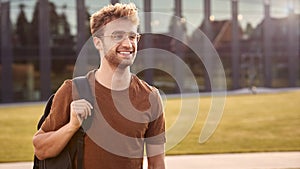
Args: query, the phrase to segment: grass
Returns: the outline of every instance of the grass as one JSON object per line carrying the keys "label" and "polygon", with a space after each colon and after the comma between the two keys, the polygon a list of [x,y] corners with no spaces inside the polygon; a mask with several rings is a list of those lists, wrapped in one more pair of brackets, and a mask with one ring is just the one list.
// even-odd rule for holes
{"label": "grass", "polygon": [[21,161],[29,161],[33,159],[33,155],[32,138],[33,135],[36,131],[36,125],[39,118],[43,111],[43,105],[33,105],[31,106],[18,106],[14,107],[10,106],[6,107],[0,107],[0,129],[1,127],[0,144],[1,147],[0,152],[0,162]]}
{"label": "grass", "polygon": [[232,96],[227,96],[223,117],[215,133],[206,143],[202,144],[198,143],[199,136],[208,110],[210,105],[210,98],[199,99],[202,103],[199,111],[199,115],[195,124],[191,131],[183,141],[167,153],[171,155],[180,154],[225,153],[258,152],[281,151],[300,151],[300,106],[299,101],[300,95],[300,91],[295,92],[291,92],[272,94],[246,95]]}
{"label": "grass", "polygon": [[[284,151],[300,151],[300,106],[299,101],[300,95],[300,91],[293,92],[288,92],[272,94],[243,95],[231,96],[227,97],[224,111],[222,119],[217,129],[213,135],[206,143],[202,144],[198,143],[200,133],[208,111],[211,104],[211,98],[207,97],[201,97],[199,112],[195,123],[186,137],[178,144],[167,152],[167,155],[188,154],[228,153],[255,152]],[[39,104],[28,106],[0,106],[0,126],[1,130],[0,141],[0,162],[25,161],[31,161],[33,156],[32,137],[36,130],[36,124],[43,111],[44,104]],[[177,99],[169,99],[166,103],[166,116],[167,128],[171,127],[176,119],[181,108],[181,100]],[[189,105],[187,109],[192,108],[193,105]],[[186,121],[185,125],[192,122]]]}

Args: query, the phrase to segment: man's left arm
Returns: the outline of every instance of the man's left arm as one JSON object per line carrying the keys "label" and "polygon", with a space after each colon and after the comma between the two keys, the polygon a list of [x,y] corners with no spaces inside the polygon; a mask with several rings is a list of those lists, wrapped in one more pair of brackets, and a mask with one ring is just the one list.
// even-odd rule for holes
{"label": "man's left arm", "polygon": [[165,169],[165,160],[164,162],[165,155],[164,151],[165,149],[165,145],[163,144],[157,144],[159,145],[151,144],[146,144],[146,148],[148,164],[148,169]]}
{"label": "man's left arm", "polygon": [[153,94],[154,97],[150,97],[151,101],[152,116],[152,120],[149,124],[148,129],[146,135],[146,150],[148,162],[148,169],[165,169],[165,145],[166,141],[165,134],[165,119],[164,115],[162,99],[161,98],[158,90],[156,89]]}

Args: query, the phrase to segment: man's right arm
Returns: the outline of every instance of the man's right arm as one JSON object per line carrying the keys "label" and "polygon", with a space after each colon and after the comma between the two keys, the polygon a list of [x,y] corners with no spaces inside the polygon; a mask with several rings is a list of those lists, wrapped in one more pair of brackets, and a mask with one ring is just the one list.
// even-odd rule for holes
{"label": "man's right arm", "polygon": [[44,132],[41,128],[34,136],[33,139],[33,143],[35,154],[40,160],[57,156],[64,148],[72,137],[80,127],[82,123],[82,121],[91,115],[91,111],[92,107],[90,103],[83,99],[79,100],[77,100],[72,102],[70,108],[71,106],[70,113],[70,119],[69,123],[68,123],[59,129],[55,131]]}
{"label": "man's right arm", "polygon": [[56,131],[45,132],[41,129],[35,134],[33,138],[33,142],[35,154],[36,155],[38,159],[43,160],[47,158],[49,158],[57,156],[63,149],[67,144],[71,138],[78,129],[74,126],[71,125],[71,123],[67,124]]}

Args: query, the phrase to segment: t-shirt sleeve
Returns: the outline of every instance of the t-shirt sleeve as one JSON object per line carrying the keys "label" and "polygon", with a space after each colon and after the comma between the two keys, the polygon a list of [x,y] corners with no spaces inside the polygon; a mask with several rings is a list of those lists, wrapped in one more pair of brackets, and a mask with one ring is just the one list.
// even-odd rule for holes
{"label": "t-shirt sleeve", "polygon": [[72,101],[72,81],[67,79],[57,91],[55,94],[50,111],[50,113],[45,120],[41,127],[42,130],[46,132],[52,131],[56,131],[57,130],[69,122],[70,116],[70,104]]}
{"label": "t-shirt sleeve", "polygon": [[156,88],[153,95],[153,97],[155,101],[152,104],[151,102],[152,119],[148,126],[148,128],[145,135],[145,142],[148,144],[163,144],[166,142],[165,131],[165,119],[162,102],[160,95],[157,89]]}

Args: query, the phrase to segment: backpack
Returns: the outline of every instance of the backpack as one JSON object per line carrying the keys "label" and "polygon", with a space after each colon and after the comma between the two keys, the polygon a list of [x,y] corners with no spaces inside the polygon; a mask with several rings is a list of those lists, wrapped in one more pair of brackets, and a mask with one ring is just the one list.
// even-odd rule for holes
{"label": "backpack", "polygon": [[[69,142],[59,155],[55,157],[43,160],[39,160],[34,154],[34,160],[33,169],[74,169],[75,167],[73,163],[74,161],[77,162],[77,169],[83,169],[83,157],[84,139],[85,131],[90,128],[92,122],[93,114],[94,114],[92,109],[92,115],[83,121],[82,125],[76,133],[74,134]],[[73,78],[73,82],[75,85],[79,95],[79,99],[85,99],[94,105],[94,101],[91,89],[87,77],[83,76]],[[47,102],[45,107],[44,112],[38,123],[37,127],[38,131],[48,115],[49,115],[53,99],[56,94],[52,94],[49,98]],[[75,161],[76,155],[77,159]]]}

